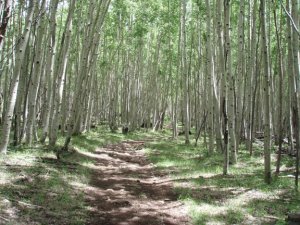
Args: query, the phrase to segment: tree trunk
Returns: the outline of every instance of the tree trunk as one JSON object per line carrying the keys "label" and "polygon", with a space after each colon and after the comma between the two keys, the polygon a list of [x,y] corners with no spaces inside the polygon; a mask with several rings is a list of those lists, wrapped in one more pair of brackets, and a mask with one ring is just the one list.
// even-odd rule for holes
{"label": "tree trunk", "polygon": [[[277,132],[279,144],[277,158],[276,169],[276,173],[280,173],[280,167],[282,150],[283,132],[283,72],[282,57],[282,53],[280,35],[277,23],[277,16],[276,9],[273,10],[276,35],[277,46],[278,52],[278,62],[279,82],[279,91],[278,100],[279,104],[278,109],[279,110],[277,122],[278,122],[278,134]],[[274,0],[273,0],[273,4],[275,4]]]}
{"label": "tree trunk", "polygon": [[264,155],[265,177],[265,182],[268,184],[272,183],[271,182],[271,153],[270,155],[271,149],[270,150],[271,145],[271,140],[270,133],[271,129],[270,124],[270,71],[268,49],[267,35],[266,28],[266,14],[265,16],[266,8],[266,4],[265,0],[261,0],[261,20],[262,28],[261,33],[262,31],[262,47],[263,55],[264,77],[264,86],[263,84],[264,92]]}
{"label": "tree trunk", "polygon": [[[299,78],[300,74],[299,67],[299,36],[297,32],[293,29],[292,37],[293,57],[293,66],[294,70],[293,77],[293,89],[294,87],[293,94],[292,107],[293,117],[293,121],[296,143],[296,162],[295,185],[298,191],[299,168],[300,154],[300,145],[299,118],[299,105],[300,101],[299,96],[300,89],[299,84]],[[299,13],[300,13],[298,0],[294,0],[293,2],[292,0],[292,15],[295,27],[299,28]]]}
{"label": "tree trunk", "polygon": [[52,92],[54,91],[52,88],[52,84],[54,77],[54,66],[56,54],[56,16],[58,5],[59,0],[53,0],[50,5],[50,9],[49,34],[50,36],[48,40],[47,47],[48,45],[46,56],[46,64],[45,68],[46,68],[45,72],[46,76],[46,82],[44,91],[46,96],[44,106],[45,114],[43,120],[43,127],[42,136],[40,140],[42,144],[43,143],[44,143],[49,134],[50,113],[52,110],[51,108],[53,99],[52,96]]}
{"label": "tree trunk", "polygon": [[44,0],[43,0],[40,9],[38,5],[37,5],[35,10],[38,12],[40,10],[42,14],[42,18],[40,18],[39,23],[36,25],[38,26],[36,38],[35,42],[35,62],[31,78],[30,77],[28,92],[28,119],[26,129],[26,144],[31,145],[32,143],[33,131],[33,127],[35,122],[36,116],[36,107],[37,97],[42,71],[43,66],[41,65],[44,65],[43,60],[44,56],[43,58],[42,45],[44,36],[45,28],[44,18],[45,10],[45,5],[46,1]]}
{"label": "tree trunk", "polygon": [[237,162],[236,136],[235,127],[235,97],[234,78],[232,74],[231,50],[230,21],[230,0],[225,0],[224,2],[225,28],[225,50],[226,58],[225,56],[226,62],[226,74],[227,82],[229,87],[228,94],[228,121],[229,139],[231,155],[230,154],[231,162],[233,164]]}
{"label": "tree trunk", "polygon": [[4,5],[3,7],[4,11],[2,15],[2,18],[0,17],[2,20],[0,24],[0,51],[2,51],[3,44],[3,40],[4,40],[8,24],[9,20],[11,16],[11,6],[12,1],[10,0],[6,0],[4,1]]}
{"label": "tree trunk", "polygon": [[189,83],[187,67],[186,43],[186,4],[187,4],[186,0],[182,0],[181,3],[182,10],[181,15],[181,54],[181,70],[183,78],[184,106],[184,123],[185,139],[185,143],[188,144],[190,143],[189,136],[190,127],[189,108],[189,98],[188,89]]}
{"label": "tree trunk", "polygon": [[9,96],[8,107],[4,118],[4,122],[1,141],[0,146],[0,152],[6,154],[8,145],[11,127],[13,116],[14,109],[16,101],[17,94],[19,83],[21,69],[24,62],[24,59],[27,45],[29,40],[32,27],[34,10],[36,2],[37,1],[31,0],[30,0],[28,13],[26,17],[26,22],[24,31],[22,35],[22,38],[19,44],[16,49],[16,62],[11,83],[10,95]]}

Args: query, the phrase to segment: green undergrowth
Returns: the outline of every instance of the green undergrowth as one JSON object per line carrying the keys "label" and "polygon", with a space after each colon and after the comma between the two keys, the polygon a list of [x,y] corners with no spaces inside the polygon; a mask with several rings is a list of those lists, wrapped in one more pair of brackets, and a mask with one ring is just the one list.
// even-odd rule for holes
{"label": "green undergrowth", "polygon": [[[130,132],[126,135],[121,133],[121,129],[117,130],[116,132],[112,133],[107,126],[100,126],[95,129],[93,129],[89,132],[72,138],[72,145],[74,145],[78,148],[84,151],[91,151],[95,150],[95,148],[103,146],[110,144],[114,144],[119,143],[123,141],[130,140],[143,140],[148,141],[159,140],[163,140],[168,138],[170,134],[170,131],[154,132],[150,130],[146,131],[146,129],[142,129],[134,132]],[[61,145],[63,142],[61,138]]]}
{"label": "green undergrowth", "polygon": [[[146,151],[151,161],[161,170],[168,171],[176,185],[175,189],[179,196],[179,199],[186,203],[194,224],[281,224],[285,224],[285,218],[289,212],[300,212],[300,196],[295,192],[294,185],[294,180],[291,175],[293,171],[291,167],[295,159],[284,155],[282,168],[284,172],[280,173],[277,178],[273,173],[273,179],[270,185],[265,184],[263,174],[264,170],[262,149],[256,146],[254,156],[250,157],[245,147],[242,144],[239,154],[238,164],[234,165],[230,165],[229,175],[222,176],[223,155],[219,153],[208,154],[208,152],[201,143],[196,147],[192,144],[188,146],[184,144],[184,140],[180,136],[179,140],[169,141],[162,140],[154,142],[148,144]],[[275,154],[272,157],[272,169],[275,170]]]}
{"label": "green undergrowth", "polygon": [[[0,224],[10,225],[21,224],[69,224],[78,225],[87,223],[89,215],[89,207],[85,201],[84,190],[89,184],[92,171],[90,165],[94,162],[92,158],[85,155],[84,152],[93,152],[96,148],[110,144],[119,143],[126,140],[138,140],[163,139],[164,133],[140,131],[123,135],[120,130],[112,134],[107,127],[103,126],[78,136],[72,137],[71,148],[77,150],[62,154],[62,159],[58,161],[55,154],[55,149],[50,150],[45,146],[36,143],[32,147],[24,146],[14,147],[10,146],[6,156],[0,156]],[[64,136],[58,138],[58,146],[62,146],[64,142]]]}
{"label": "green undergrowth", "polygon": [[39,145],[35,145],[34,147],[30,148],[21,147],[17,148],[11,148],[6,156],[1,156],[0,165],[0,224],[81,224],[85,224],[87,217],[87,210],[82,189],[89,182],[89,171],[83,164],[79,157],[74,154],[65,155],[63,161],[57,161],[54,153]]}
{"label": "green undergrowth", "polygon": [[[89,184],[92,171],[90,166],[94,161],[83,152],[92,152],[99,147],[128,140],[142,140],[146,141],[145,151],[150,159],[157,168],[169,173],[176,186],[175,190],[178,194],[178,198],[188,206],[190,215],[194,224],[285,224],[284,220],[288,212],[300,212],[300,199],[294,190],[294,179],[292,179],[294,159],[287,156],[283,157],[282,173],[277,177],[273,176],[272,185],[265,185],[263,178],[263,151],[259,145],[255,145],[254,156],[250,157],[244,146],[240,148],[238,163],[230,166],[229,176],[222,176],[223,155],[218,153],[208,154],[201,140],[197,148],[192,142],[188,147],[184,142],[182,135],[178,140],[172,140],[170,131],[153,132],[142,129],[136,132],[123,135],[120,130],[112,134],[107,127],[102,126],[87,133],[72,138],[71,146],[78,150],[63,155],[61,161],[57,161],[54,152],[38,144],[31,148],[24,147],[10,148],[7,156],[0,158],[0,224],[86,224],[89,216],[89,207],[85,201],[84,191]],[[60,137],[57,145],[63,145],[64,138]],[[275,165],[275,158],[273,154],[272,160],[273,170]]]}

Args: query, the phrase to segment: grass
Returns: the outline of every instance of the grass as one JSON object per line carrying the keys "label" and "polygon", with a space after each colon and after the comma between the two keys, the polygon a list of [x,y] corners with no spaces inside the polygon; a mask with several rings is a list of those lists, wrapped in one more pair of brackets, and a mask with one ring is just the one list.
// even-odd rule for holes
{"label": "grass", "polygon": [[35,148],[26,148],[10,149],[7,156],[1,158],[0,163],[1,168],[0,177],[0,205],[1,217],[0,221],[4,221],[11,224],[72,224],[77,225],[84,224],[87,218],[83,192],[72,183],[88,184],[88,170],[78,161],[74,163],[71,155],[62,162],[57,162],[53,153],[43,148],[42,146],[36,145]]}
{"label": "grass", "polygon": [[[152,162],[160,169],[167,171],[176,183],[176,190],[181,201],[185,202],[188,208],[194,224],[276,224],[285,224],[284,221],[288,212],[300,212],[300,198],[294,188],[294,180],[287,176],[291,171],[283,172],[277,177],[273,175],[273,179],[271,185],[264,184],[263,170],[264,172],[262,150],[256,146],[254,157],[250,157],[244,146],[242,144],[239,154],[239,162],[235,165],[231,165],[229,175],[223,177],[222,173],[223,157],[220,153],[209,154],[205,148],[185,145],[183,139],[179,138],[179,140],[171,141],[159,141],[148,144],[146,151]],[[293,159],[285,155],[283,161],[283,167],[287,168],[293,164]],[[275,170],[275,156],[272,154],[272,169]]]}
{"label": "grass", "polygon": [[[61,162],[57,161],[54,152],[39,144],[36,144],[32,147],[24,146],[14,147],[10,146],[7,156],[0,156],[0,224],[59,224],[82,225],[87,223],[89,215],[89,208],[85,201],[84,189],[89,185],[91,172],[90,164],[93,164],[93,160],[76,152],[64,154]],[[120,130],[115,133],[111,133],[106,126],[102,126],[82,135],[73,137],[71,145],[79,151],[84,151],[91,152],[97,148],[106,145],[120,142],[126,140],[135,140],[164,137],[160,133],[152,132],[147,133],[142,131],[123,135]],[[58,141],[58,145],[63,145],[64,141],[64,137],[59,137]]]}
{"label": "grass", "polygon": [[[72,143],[81,149],[92,151],[97,146],[116,143],[126,140],[151,140],[147,145],[145,150],[148,155],[150,160],[160,169],[167,171],[176,183],[176,191],[179,195],[179,199],[185,203],[189,209],[194,224],[248,224],[265,224],[274,222],[276,220],[278,224],[285,224],[284,220],[288,212],[300,211],[300,198],[294,190],[294,180],[286,176],[290,172],[286,172],[279,174],[283,177],[273,177],[272,185],[265,185],[263,178],[263,154],[262,149],[258,146],[254,146],[255,152],[254,156],[250,157],[243,144],[239,153],[239,162],[235,165],[230,167],[230,174],[226,176],[222,176],[223,155],[216,153],[210,155],[200,142],[199,147],[194,147],[193,142],[190,146],[185,145],[182,138],[173,141],[169,138],[171,134],[169,131],[145,133],[143,130],[139,132],[131,133],[124,135],[119,131],[116,133],[110,133],[107,128],[102,127],[82,136],[73,138]],[[288,168],[293,165],[293,160],[288,157],[283,157],[283,167]],[[274,155],[272,157],[274,171],[275,160]]]}
{"label": "grass", "polygon": [[[82,134],[83,135],[73,137],[72,140],[72,145],[75,145],[76,147],[85,151],[93,151],[96,147],[103,146],[109,144],[113,144],[121,142],[127,140],[138,140],[157,139],[161,139],[166,138],[166,133],[169,134],[169,132],[164,133],[156,132],[148,131],[150,132],[145,132],[145,129],[141,129],[140,131],[133,132],[129,132],[129,133],[125,135],[121,133],[121,129],[114,133],[110,132],[108,127],[106,126],[101,126],[96,129],[92,129],[90,132]],[[60,140],[61,145],[63,142],[63,140]]]}
{"label": "grass", "polygon": [[[85,202],[84,189],[89,183],[91,171],[88,166],[94,162],[89,158],[85,157],[75,152],[64,154],[62,161],[57,161],[54,152],[39,144],[34,144],[36,145],[30,148],[26,146],[10,147],[7,155],[0,158],[0,224],[31,224],[65,224],[80,225],[86,224],[89,214],[88,207]],[[92,134],[75,137],[72,141],[72,146],[82,151],[91,151],[102,144],[95,139],[92,132]],[[61,136],[58,141],[61,146],[64,140]]]}
{"label": "grass", "polygon": [[[263,153],[259,146],[255,146],[255,154],[250,158],[243,145],[241,146],[238,163],[230,168],[230,173],[226,176],[222,175],[223,156],[219,153],[209,154],[200,141],[199,146],[195,148],[193,144],[186,146],[182,137],[177,140],[170,140],[171,131],[155,132],[147,132],[141,131],[123,135],[120,130],[115,133],[110,133],[107,127],[102,126],[88,133],[72,138],[72,145],[79,151],[86,151],[91,152],[98,147],[121,142],[127,140],[149,140],[146,145],[145,152],[156,167],[169,173],[176,185],[175,190],[178,194],[180,200],[186,204],[194,225],[207,224],[276,224],[285,224],[284,220],[288,212],[300,212],[300,199],[294,189],[294,180],[285,175],[292,173],[289,169],[293,164],[293,160],[285,155],[282,161],[286,172],[281,173],[279,177],[273,176],[272,185],[266,185],[263,180]],[[10,148],[7,156],[0,158],[0,225],[2,220],[6,224],[72,224],[77,225],[86,224],[89,214],[89,208],[85,201],[84,191],[90,181],[92,159],[76,153],[63,155],[63,162],[57,162],[54,152],[48,151],[44,146],[38,145],[31,148],[22,147],[16,148]],[[62,136],[57,143],[62,145],[64,140]],[[274,171],[275,159],[273,154],[272,161]]]}

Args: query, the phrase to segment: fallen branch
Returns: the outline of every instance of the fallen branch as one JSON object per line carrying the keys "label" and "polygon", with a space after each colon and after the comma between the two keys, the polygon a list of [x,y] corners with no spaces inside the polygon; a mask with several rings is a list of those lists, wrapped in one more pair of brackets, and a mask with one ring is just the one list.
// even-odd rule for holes
{"label": "fallen branch", "polygon": [[[282,178],[295,178],[297,176],[293,175],[285,175],[281,176],[278,177]],[[299,177],[300,179],[300,176]]]}
{"label": "fallen branch", "polygon": [[34,208],[45,209],[45,207],[40,206],[28,203],[16,200],[17,203],[21,205],[24,205],[28,207]]}
{"label": "fallen branch", "polygon": [[144,141],[133,141],[127,140],[129,141],[122,141],[122,143],[129,144],[143,144],[146,142]]}
{"label": "fallen branch", "polygon": [[265,215],[267,216],[263,216],[268,219],[279,220],[279,217],[274,216],[270,215]]}
{"label": "fallen branch", "polygon": [[6,218],[1,216],[0,214],[0,218],[8,222],[10,220]]}
{"label": "fallen branch", "polygon": [[40,206],[29,203],[28,203],[14,199],[10,198],[5,198],[6,200],[17,203],[17,204],[29,206],[33,208],[45,209],[45,207]]}
{"label": "fallen branch", "polygon": [[0,167],[30,167],[28,168],[34,167],[38,167],[35,165],[28,165],[14,164],[3,164],[5,165],[0,165]]}
{"label": "fallen branch", "polygon": [[44,167],[41,165],[50,164],[54,165],[53,164],[57,167],[63,168],[76,169],[77,169],[76,167],[80,165],[76,165],[78,164],[62,161],[55,161],[39,160],[35,162],[35,165],[30,165],[12,164],[8,164],[0,165],[0,167],[21,167],[30,168],[35,167],[39,168]]}

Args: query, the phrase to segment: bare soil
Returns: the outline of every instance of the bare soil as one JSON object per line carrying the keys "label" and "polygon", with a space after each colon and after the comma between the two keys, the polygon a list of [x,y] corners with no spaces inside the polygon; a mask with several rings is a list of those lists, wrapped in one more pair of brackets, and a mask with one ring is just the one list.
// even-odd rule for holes
{"label": "bare soil", "polygon": [[94,153],[88,156],[95,158],[96,162],[93,166],[92,176],[90,185],[85,191],[87,198],[87,203],[90,207],[90,212],[88,224],[93,225],[175,225],[181,225],[190,224],[187,214],[187,210],[183,203],[179,202],[177,194],[174,192],[173,185],[167,174],[157,170],[147,159],[142,149],[144,145],[144,141],[125,141],[118,144],[108,145],[102,148],[96,149]]}

